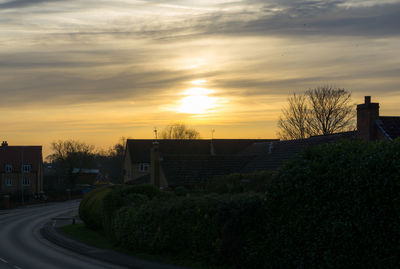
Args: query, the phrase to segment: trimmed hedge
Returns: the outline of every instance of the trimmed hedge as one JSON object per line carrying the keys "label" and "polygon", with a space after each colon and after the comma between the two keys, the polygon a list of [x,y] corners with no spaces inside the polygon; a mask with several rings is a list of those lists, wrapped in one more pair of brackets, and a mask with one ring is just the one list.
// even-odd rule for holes
{"label": "trimmed hedge", "polygon": [[120,208],[124,206],[130,206],[137,207],[146,202],[154,198],[154,197],[165,198],[171,197],[171,194],[165,192],[158,189],[154,186],[149,184],[145,184],[141,185],[130,186],[122,185],[115,185],[96,189],[89,192],[85,195],[80,204],[79,211],[80,218],[87,224],[87,226],[93,229],[102,229],[108,237],[113,238],[112,224],[115,212]]}
{"label": "trimmed hedge", "polygon": [[254,248],[253,242],[257,242],[257,233],[260,229],[260,224],[265,222],[260,219],[263,214],[263,198],[259,195],[211,195],[195,197],[180,197],[166,201],[155,199],[139,207],[124,207],[117,211],[114,228],[117,241],[123,246],[134,251],[142,251],[155,254],[165,254],[173,256],[188,257],[201,261],[207,261],[207,264],[223,264],[240,265],[244,264]]}
{"label": "trimmed hedge", "polygon": [[114,215],[118,209],[124,206],[138,207],[144,203],[156,197],[168,197],[168,193],[165,192],[158,189],[153,185],[147,184],[137,185],[132,186],[120,185],[110,192],[104,197],[104,203],[102,219],[104,227],[105,233],[112,239],[114,238],[113,225]]}
{"label": "trimmed hedge", "polygon": [[84,221],[87,226],[92,229],[99,230],[103,229],[103,224],[102,220],[103,216],[103,208],[104,198],[112,189],[112,187],[104,187],[102,188],[94,189],[85,194],[85,195],[80,203],[79,210],[79,215],[80,219]]}
{"label": "trimmed hedge", "polygon": [[[231,194],[214,194],[189,196],[184,188],[176,191],[179,196],[172,196],[151,187],[118,187],[105,194],[100,192],[97,198],[88,199],[85,203],[90,206],[89,200],[98,206],[98,200],[104,199],[104,213],[99,219],[104,219],[106,230],[119,244],[134,251],[187,257],[204,262],[208,265],[222,265],[231,268],[400,268],[400,141],[370,143],[358,141],[343,141],[336,144],[328,144],[306,150],[284,166],[271,178],[264,177],[260,182],[268,191],[263,195],[253,193],[235,194],[235,188],[228,190]],[[237,175],[238,183],[243,180]]]}
{"label": "trimmed hedge", "polygon": [[329,144],[306,150],[295,159],[280,169],[266,196],[266,206],[268,213],[268,225],[270,229],[265,231],[264,246],[259,258],[266,267],[295,268],[398,268],[400,251],[400,140],[393,142],[388,141],[373,143],[354,141],[346,141],[336,144]]}

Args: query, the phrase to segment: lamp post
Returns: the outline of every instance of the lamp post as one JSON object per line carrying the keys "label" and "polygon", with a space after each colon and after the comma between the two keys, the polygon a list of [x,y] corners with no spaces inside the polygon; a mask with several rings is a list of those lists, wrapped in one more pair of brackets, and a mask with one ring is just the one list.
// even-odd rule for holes
{"label": "lamp post", "polygon": [[24,179],[24,146],[22,146],[21,157],[21,200],[23,206],[24,204],[24,181],[23,183]]}

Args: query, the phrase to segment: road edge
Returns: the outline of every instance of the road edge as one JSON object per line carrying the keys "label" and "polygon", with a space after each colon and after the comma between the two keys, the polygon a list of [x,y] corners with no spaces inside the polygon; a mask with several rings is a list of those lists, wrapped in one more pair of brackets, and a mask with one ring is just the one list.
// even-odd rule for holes
{"label": "road edge", "polygon": [[40,230],[40,234],[47,240],[63,248],[70,250],[74,252],[91,258],[109,263],[120,266],[135,269],[187,269],[187,268],[150,261],[145,260],[131,256],[118,252],[112,250],[102,249],[82,242],[62,234],[57,230],[56,223],[54,220],[45,224]]}

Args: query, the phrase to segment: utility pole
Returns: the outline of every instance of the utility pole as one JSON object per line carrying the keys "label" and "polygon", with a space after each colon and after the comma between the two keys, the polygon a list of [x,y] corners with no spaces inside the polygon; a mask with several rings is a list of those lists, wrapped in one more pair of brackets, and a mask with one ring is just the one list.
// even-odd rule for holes
{"label": "utility pole", "polygon": [[24,179],[24,146],[22,146],[21,157],[21,194],[22,192],[21,199],[22,205],[24,205],[24,181],[23,183]]}

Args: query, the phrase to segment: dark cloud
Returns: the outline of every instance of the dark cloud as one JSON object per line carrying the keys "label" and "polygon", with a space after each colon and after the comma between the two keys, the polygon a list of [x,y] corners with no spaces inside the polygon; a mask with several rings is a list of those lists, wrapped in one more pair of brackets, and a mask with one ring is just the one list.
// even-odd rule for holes
{"label": "dark cloud", "polygon": [[64,2],[68,0],[11,0],[0,4],[0,10],[3,9],[7,9],[22,8],[24,7],[38,5],[46,3],[57,2]]}
{"label": "dark cloud", "polygon": [[380,5],[376,5],[368,7],[352,7],[346,8],[343,1],[299,1],[295,2],[283,1],[281,4],[265,5],[263,9],[264,13],[260,15],[261,12],[254,12],[252,19],[244,18],[244,14],[248,15],[248,11],[236,14],[210,14],[201,18],[193,24],[193,28],[198,34],[213,35],[262,35],[285,36],[299,36],[314,35],[329,36],[333,35],[352,36],[400,36],[400,3]]}

